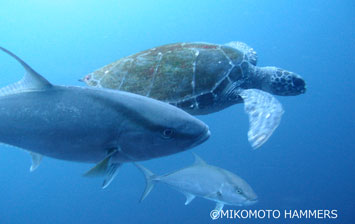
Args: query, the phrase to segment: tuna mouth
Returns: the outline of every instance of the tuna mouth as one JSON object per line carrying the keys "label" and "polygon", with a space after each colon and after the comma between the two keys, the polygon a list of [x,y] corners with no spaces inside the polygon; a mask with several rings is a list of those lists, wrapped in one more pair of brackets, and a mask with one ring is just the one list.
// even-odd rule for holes
{"label": "tuna mouth", "polygon": [[211,134],[209,128],[206,126],[203,132],[204,133],[202,133],[196,138],[194,142],[191,146],[192,147],[194,147],[201,144],[206,141],[207,141],[207,140],[210,136]]}
{"label": "tuna mouth", "polygon": [[253,199],[247,199],[245,203],[245,205],[253,205],[258,202],[257,198]]}

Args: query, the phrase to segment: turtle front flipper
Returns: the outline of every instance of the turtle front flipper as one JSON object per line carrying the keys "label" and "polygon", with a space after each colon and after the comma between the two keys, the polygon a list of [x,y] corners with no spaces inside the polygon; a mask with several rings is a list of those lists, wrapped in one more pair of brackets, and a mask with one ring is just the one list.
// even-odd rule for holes
{"label": "turtle front flipper", "polygon": [[248,133],[248,139],[253,148],[254,149],[258,148],[267,141],[279,124],[284,111],[283,112],[282,106],[278,100],[270,94],[266,92],[256,89],[248,89],[240,91],[239,95],[244,99],[244,107],[245,111],[249,116],[249,121],[250,125]]}
{"label": "turtle front flipper", "polygon": [[255,53],[254,49],[249,46],[245,43],[237,41],[234,41],[230,42],[225,44],[225,45],[233,48],[237,50],[242,52],[243,53],[247,56],[248,60],[252,65],[256,66],[258,57],[256,51]]}

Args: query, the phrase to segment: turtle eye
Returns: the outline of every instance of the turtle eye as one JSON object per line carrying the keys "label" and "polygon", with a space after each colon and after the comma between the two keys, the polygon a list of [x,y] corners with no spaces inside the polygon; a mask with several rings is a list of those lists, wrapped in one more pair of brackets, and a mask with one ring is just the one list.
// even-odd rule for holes
{"label": "turtle eye", "polygon": [[175,130],[171,128],[167,128],[163,130],[162,133],[161,132],[163,138],[165,139],[169,139],[173,138],[174,134],[175,134]]}

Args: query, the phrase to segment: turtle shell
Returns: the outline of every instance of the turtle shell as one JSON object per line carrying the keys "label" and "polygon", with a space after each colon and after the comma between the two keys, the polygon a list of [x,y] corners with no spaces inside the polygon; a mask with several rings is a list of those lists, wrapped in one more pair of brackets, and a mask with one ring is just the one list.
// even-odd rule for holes
{"label": "turtle shell", "polygon": [[[89,85],[126,91],[150,97],[176,105],[184,109],[188,108],[192,109],[197,107],[202,110],[207,107],[213,109],[223,93],[231,83],[242,83],[248,74],[248,68],[250,64],[247,55],[242,51],[230,46],[205,43],[176,43],[158,47],[143,51],[133,55],[122,58],[95,71],[84,77],[83,81]],[[210,111],[202,113],[209,113]]]}

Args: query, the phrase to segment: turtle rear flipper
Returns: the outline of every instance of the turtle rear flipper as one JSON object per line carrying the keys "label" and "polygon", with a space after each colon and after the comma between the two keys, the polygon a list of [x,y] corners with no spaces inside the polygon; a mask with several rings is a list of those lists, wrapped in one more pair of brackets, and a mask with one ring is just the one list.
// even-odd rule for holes
{"label": "turtle rear flipper", "polygon": [[279,124],[283,113],[284,112],[280,103],[277,99],[270,94],[266,92],[256,89],[248,89],[240,91],[239,95],[244,99],[244,107],[245,111],[249,116],[249,121],[250,125],[248,133],[248,139],[254,149],[258,148],[267,141]]}

